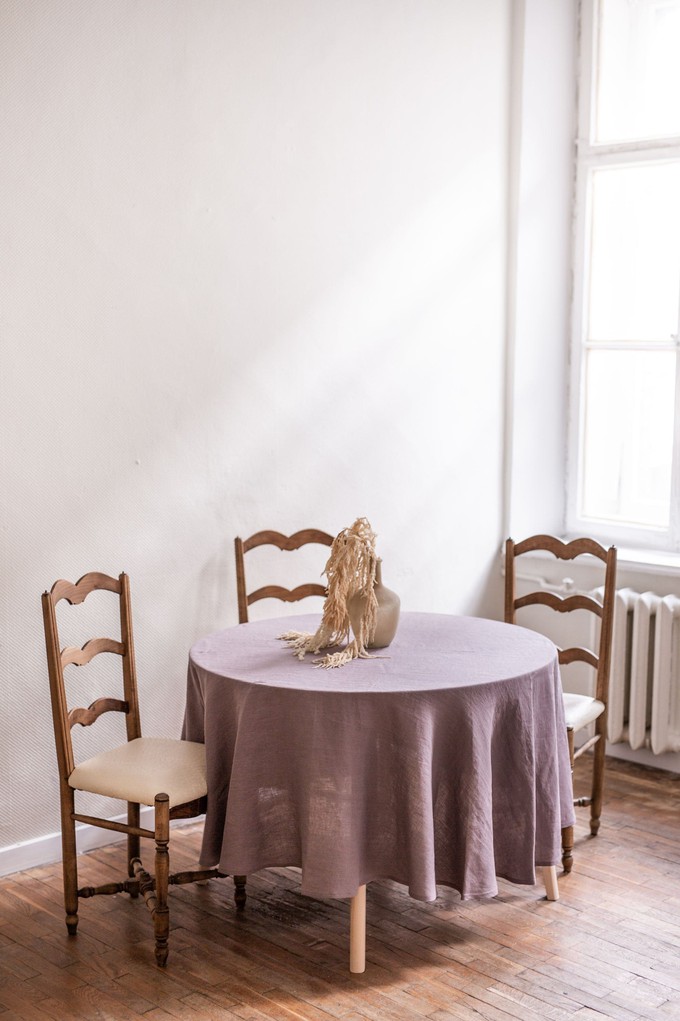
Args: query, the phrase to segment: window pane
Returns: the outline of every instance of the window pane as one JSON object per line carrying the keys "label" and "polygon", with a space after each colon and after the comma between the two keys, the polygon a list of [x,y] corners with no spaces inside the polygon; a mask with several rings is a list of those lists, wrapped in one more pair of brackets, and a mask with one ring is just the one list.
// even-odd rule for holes
{"label": "window pane", "polygon": [[628,340],[666,341],[677,332],[680,300],[680,161],[597,170],[592,176],[590,293],[588,335],[591,340],[613,341]]}
{"label": "window pane", "polygon": [[587,355],[586,374],[585,435],[583,463],[582,512],[584,516],[626,523],[663,527],[669,524],[675,388],[675,351],[636,351],[590,350]]}
{"label": "window pane", "polygon": [[680,134],[680,0],[600,0],[600,14],[595,139],[600,142],[615,141]]}

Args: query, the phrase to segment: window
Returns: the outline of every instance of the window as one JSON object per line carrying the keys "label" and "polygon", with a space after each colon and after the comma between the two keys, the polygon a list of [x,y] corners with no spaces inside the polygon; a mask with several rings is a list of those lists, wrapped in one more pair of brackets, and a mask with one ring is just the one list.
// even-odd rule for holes
{"label": "window", "polygon": [[680,547],[680,195],[680,0],[582,0],[579,121],[577,145],[575,242],[568,528],[621,542],[677,551]]}

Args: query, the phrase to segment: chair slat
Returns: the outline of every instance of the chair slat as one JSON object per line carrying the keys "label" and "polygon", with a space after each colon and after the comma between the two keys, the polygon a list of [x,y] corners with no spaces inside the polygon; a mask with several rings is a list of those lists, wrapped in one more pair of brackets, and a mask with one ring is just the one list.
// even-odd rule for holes
{"label": "chair slat", "polygon": [[110,638],[99,638],[90,640],[81,647],[67,647],[61,651],[61,659],[62,667],[69,665],[83,666],[88,663],[97,655],[104,652],[108,652],[124,656],[125,648],[122,643]]}
{"label": "chair slat", "polygon": [[101,698],[94,701],[87,709],[83,708],[75,708],[70,711],[68,715],[69,725],[71,729],[77,724],[84,726],[88,726],[95,722],[96,719],[106,712],[115,711],[127,713],[129,710],[129,706],[128,702],[121,700],[109,698]]}
{"label": "chair slat", "polygon": [[605,562],[607,558],[607,550],[594,540],[584,537],[565,542],[551,535],[544,534],[534,536],[515,544],[515,555],[518,556],[528,552],[543,550],[551,553],[561,560],[572,560],[584,554],[589,554]]}
{"label": "chair slat", "polygon": [[276,598],[285,602],[295,602],[310,596],[319,596],[323,597],[327,594],[327,590],[323,585],[312,583],[307,583],[296,587],[293,591],[280,586],[272,585],[263,587],[248,595],[248,605],[265,598]]}
{"label": "chair slat", "polygon": [[247,539],[243,541],[243,551],[247,552],[252,549],[264,545],[276,545],[280,550],[293,551],[298,549],[305,545],[314,543],[328,546],[332,545],[333,539],[328,533],[315,529],[300,530],[289,536],[274,530],[266,530],[256,533]]}
{"label": "chair slat", "polygon": [[327,587],[319,583],[310,583],[298,586],[293,590],[277,585],[267,585],[251,593],[247,593],[244,556],[248,551],[261,546],[270,545],[285,551],[295,551],[308,544],[317,544],[331,547],[335,538],[328,533],[319,529],[310,528],[300,530],[289,536],[275,530],[262,530],[245,539],[236,536],[234,543],[239,624],[248,622],[248,607],[254,603],[266,598],[274,598],[284,602],[296,602],[309,596],[326,597]]}
{"label": "chair slat", "polygon": [[75,584],[65,580],[60,580],[54,583],[50,592],[54,604],[65,598],[70,604],[75,605],[83,602],[90,593],[96,590],[105,590],[121,594],[121,581],[99,572],[91,572],[82,576]]}
{"label": "chair slat", "polygon": [[558,612],[564,613],[579,609],[587,610],[602,618],[603,612],[603,606],[595,599],[584,594],[578,594],[562,597],[554,593],[542,591],[528,594],[515,600],[514,604],[515,610],[531,605],[545,605]]}
{"label": "chair slat", "polygon": [[571,647],[566,649],[558,649],[558,656],[560,665],[567,665],[574,662],[583,662],[589,665],[595,669],[598,667],[598,657],[590,650],[580,647]]}

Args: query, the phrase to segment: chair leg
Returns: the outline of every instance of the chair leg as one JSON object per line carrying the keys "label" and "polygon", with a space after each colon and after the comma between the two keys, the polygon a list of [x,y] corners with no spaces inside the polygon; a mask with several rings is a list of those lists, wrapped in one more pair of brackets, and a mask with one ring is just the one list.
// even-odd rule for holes
{"label": "chair leg", "polygon": [[243,911],[245,907],[247,898],[246,889],[247,876],[233,876],[234,886],[234,899],[237,911]]}
{"label": "chair leg", "polygon": [[[571,872],[573,864],[573,860],[574,830],[573,826],[562,827],[561,835],[562,839],[562,864],[564,873],[567,874]],[[567,727],[567,736],[569,757],[572,776],[574,768],[574,731],[572,727]]]}
{"label": "chair leg", "polygon": [[562,864],[564,873],[567,874],[571,872],[573,864],[573,856],[572,854],[574,842],[574,828],[572,826],[562,828],[561,832],[562,844]]}
{"label": "chair leg", "polygon": [[168,954],[169,916],[168,900],[169,860],[168,846],[169,842],[169,796],[163,793],[155,797],[155,906],[153,912],[155,943],[155,955],[158,966],[162,967],[166,965]]}
{"label": "chair leg", "polygon": [[[135,874],[132,861],[140,857],[141,851],[140,845],[141,841],[139,835],[128,834],[127,838],[128,858],[128,874],[131,879]],[[128,825],[132,827],[139,828],[140,824],[140,805],[135,803],[128,803]],[[138,896],[137,892],[129,895],[134,898]]]}
{"label": "chair leg", "polygon": [[591,809],[590,828],[592,836],[596,836],[599,830],[603,796],[606,745],[605,739],[606,726],[602,716],[597,719],[596,729],[599,739],[593,748],[593,772],[591,802]]}
{"label": "chair leg", "polygon": [[75,809],[74,790],[64,783],[61,792],[61,820],[62,854],[64,897],[67,930],[70,935],[76,935],[78,922],[78,885],[76,836],[74,815]]}

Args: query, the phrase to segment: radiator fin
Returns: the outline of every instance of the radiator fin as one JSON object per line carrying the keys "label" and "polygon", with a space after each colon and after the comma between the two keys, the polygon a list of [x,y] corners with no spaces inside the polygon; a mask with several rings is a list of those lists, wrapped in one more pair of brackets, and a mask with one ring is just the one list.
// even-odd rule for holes
{"label": "radiator fin", "polygon": [[680,599],[672,595],[662,597],[652,592],[638,593],[627,587],[616,592],[612,657],[608,711],[608,740],[613,743],[627,741],[634,750],[647,746],[656,754],[680,751]]}

